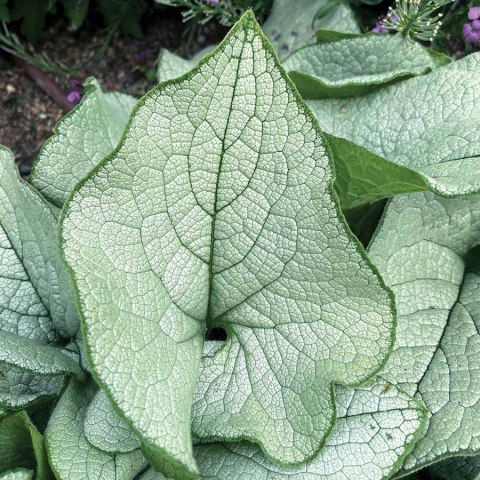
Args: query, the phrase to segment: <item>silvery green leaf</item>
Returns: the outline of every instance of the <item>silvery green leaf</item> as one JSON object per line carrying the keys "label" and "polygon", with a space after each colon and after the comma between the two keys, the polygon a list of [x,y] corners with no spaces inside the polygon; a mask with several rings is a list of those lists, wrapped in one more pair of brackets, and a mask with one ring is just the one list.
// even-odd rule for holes
{"label": "silvery green leaf", "polygon": [[160,83],[179,77],[183,75],[195,67],[204,56],[214,50],[215,46],[209,46],[201,50],[190,59],[185,59],[171,52],[166,49],[162,49],[157,60],[157,81]]}
{"label": "silvery green leaf", "polygon": [[301,48],[284,60],[283,65],[290,77],[294,82],[303,98],[310,99],[348,97],[367,93],[387,84],[410,77],[428,73],[436,67],[436,59],[421,45],[406,39],[401,35],[387,35],[367,34],[343,38],[336,41],[318,43]]}
{"label": "silvery green leaf", "polygon": [[470,250],[480,242],[480,200],[447,199],[428,193],[418,193],[395,198],[389,203],[379,228],[369,248],[370,256],[395,294],[398,316],[397,334],[394,349],[381,375],[411,395],[415,395],[424,402],[430,413],[429,425],[426,434],[417,444],[403,465],[404,472],[413,471],[446,457],[454,455],[470,455],[480,451],[480,372],[478,368],[480,293],[480,270],[474,261],[479,252]]}
{"label": "silvery green leaf", "polygon": [[429,467],[428,472],[433,480],[480,480],[480,456],[472,456],[470,457],[453,457]]}
{"label": "silvery green leaf", "polygon": [[113,453],[117,452],[121,452],[125,453],[130,452],[141,447],[141,444],[132,431],[118,416],[114,410],[110,401],[104,392],[99,390],[88,407],[85,415],[84,428],[86,438],[92,445],[102,450]]}
{"label": "silvery green leaf", "polygon": [[27,372],[48,376],[75,374],[80,377],[83,377],[83,373],[77,361],[57,347],[43,344],[31,339],[0,330],[0,368],[5,366],[10,367],[16,367]]}
{"label": "silvery green leaf", "polygon": [[131,480],[145,467],[145,459],[139,449],[126,453],[119,452],[113,453],[98,448],[91,444],[85,435],[84,426],[85,419],[90,402],[94,399],[97,389],[93,382],[82,384],[72,380],[56,405],[48,423],[45,438],[50,464],[57,478],[72,480]]}
{"label": "silvery green leaf", "polygon": [[[215,444],[195,446],[195,454],[200,471],[200,477],[205,480],[352,480],[378,480],[389,477],[400,466],[403,459],[413,446],[416,439],[423,433],[426,411],[421,404],[384,381],[379,381],[368,387],[356,389],[337,387],[338,419],[329,438],[319,454],[303,466],[291,468],[279,467],[268,461],[258,448],[250,444]],[[140,480],[160,480],[166,478],[150,469],[142,476]]]}
{"label": "silvery green leaf", "polygon": [[331,8],[328,8],[329,1],[325,3],[325,10],[318,12],[318,10],[313,23],[313,28],[316,33],[317,41],[318,39],[318,31],[339,32],[358,34],[360,33],[360,29],[354,13],[348,2],[343,1],[335,2],[330,1]]}
{"label": "silvery green leaf", "polygon": [[197,476],[191,445],[191,406],[198,379],[205,326],[220,326],[228,330],[228,343],[215,356],[204,359],[194,407],[194,430],[196,437],[229,439],[248,438],[260,444],[269,456],[284,464],[299,464],[317,453],[335,421],[333,383],[356,384],[372,377],[383,365],[392,343],[393,316],[391,295],[344,222],[333,194],[330,162],[314,119],[280,67],[273,51],[249,11],[233,29],[218,49],[181,80],[161,84],[142,99],[118,148],[79,185],[65,209],[62,230],[64,255],[78,288],[85,329],[86,350],[96,377],[125,420],[141,439],[145,455],[154,466],[168,476],[183,480]]}
{"label": "silvery green leaf", "polygon": [[34,404],[41,404],[50,400],[60,392],[64,384],[64,377],[60,376],[44,376],[32,373],[19,368],[8,366],[10,367],[0,369],[0,407],[10,410],[17,410],[29,407]]}
{"label": "silvery green leaf", "polygon": [[477,107],[480,97],[480,54],[476,53],[424,75],[391,85],[361,97],[338,99],[313,100],[309,102],[323,130],[332,135],[349,140],[388,160],[417,172],[427,179],[430,189],[444,196],[456,196],[477,193],[480,189],[480,174],[479,163],[480,139],[478,132],[480,125],[480,112]]}
{"label": "silvery green leaf", "polygon": [[360,32],[353,17],[350,7],[344,4],[340,7],[328,8],[321,17],[316,18],[317,12],[328,5],[327,0],[286,0],[274,0],[271,13],[263,26],[264,31],[272,44],[279,58],[283,59],[291,53],[304,46],[316,42],[315,30],[321,28],[335,30]]}
{"label": "silvery green leaf", "polygon": [[136,98],[120,93],[103,93],[96,79],[88,79],[85,85],[86,91],[80,103],[55,126],[55,135],[44,144],[34,165],[30,179],[31,183],[51,202],[58,207],[62,206],[72,191],[76,183],[83,179],[94,166],[115,147],[127,122],[129,114],[136,102]]}
{"label": "silvery green leaf", "polygon": [[12,153],[4,147],[0,147],[0,286],[0,330],[16,334],[43,343],[58,341],[75,333],[78,328],[78,318],[68,277],[64,269],[57,249],[56,226],[56,219],[47,204],[39,194],[20,178]]}

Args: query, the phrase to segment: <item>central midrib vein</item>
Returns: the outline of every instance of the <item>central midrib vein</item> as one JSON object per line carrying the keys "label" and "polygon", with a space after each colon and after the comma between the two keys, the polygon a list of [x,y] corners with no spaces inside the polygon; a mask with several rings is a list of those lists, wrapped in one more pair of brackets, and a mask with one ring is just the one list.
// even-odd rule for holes
{"label": "central midrib vein", "polygon": [[238,57],[237,71],[233,88],[229,111],[224,132],[222,138],[222,144],[219,163],[218,171],[215,188],[211,230],[210,247],[210,251],[208,267],[209,282],[208,299],[208,305],[206,319],[207,326],[213,326],[213,319],[211,319],[211,309],[213,285],[213,264],[214,252],[215,232],[217,216],[218,192],[225,151],[225,147],[226,135],[229,128],[233,105],[235,98],[235,94],[239,78],[238,73],[240,69],[241,60],[245,43],[242,44],[242,49]]}

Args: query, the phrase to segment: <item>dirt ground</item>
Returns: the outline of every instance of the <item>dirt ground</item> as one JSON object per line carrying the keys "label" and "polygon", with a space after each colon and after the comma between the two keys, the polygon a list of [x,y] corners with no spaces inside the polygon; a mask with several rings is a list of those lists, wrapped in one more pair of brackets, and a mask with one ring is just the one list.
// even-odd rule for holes
{"label": "dirt ground", "polygon": [[[88,25],[77,32],[69,32],[67,22],[59,22],[48,29],[42,42],[37,47],[37,51],[45,51],[51,58],[60,60],[67,65],[83,64],[81,68],[63,75],[52,76],[57,84],[66,94],[75,88],[75,84],[83,81],[90,76],[95,76],[106,91],[122,91],[139,97],[156,84],[151,77],[159,51],[163,47],[176,52],[186,40],[182,37],[185,27],[177,10],[155,11],[148,16],[148,22],[143,26],[144,36],[138,39],[125,35],[117,35],[107,48],[103,57],[98,60],[82,64],[96,51],[101,40],[105,36],[105,32]],[[22,175],[27,176],[38,151],[44,142],[52,133],[55,124],[66,112],[29,78],[21,67],[15,65],[10,57],[8,68],[0,70],[0,144],[7,146],[13,151]],[[196,35],[189,48],[190,54],[209,44],[218,42],[224,35],[225,29],[212,23],[203,27]]]}

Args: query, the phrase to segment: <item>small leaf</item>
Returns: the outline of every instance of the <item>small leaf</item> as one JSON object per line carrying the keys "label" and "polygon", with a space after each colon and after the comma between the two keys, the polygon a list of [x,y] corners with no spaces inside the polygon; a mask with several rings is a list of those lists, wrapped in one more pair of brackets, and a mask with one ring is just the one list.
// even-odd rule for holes
{"label": "small leaf", "polygon": [[283,65],[294,82],[303,98],[309,99],[350,97],[367,93],[387,84],[410,77],[424,74],[429,72],[436,67],[435,61],[426,49],[419,44],[406,40],[402,35],[385,35],[367,34],[350,38],[346,38],[333,42],[325,42],[307,46],[296,51],[285,60]]}
{"label": "small leaf", "polygon": [[[480,341],[480,273],[477,250],[470,252],[480,241],[480,200],[446,199],[427,193],[396,197],[389,203],[379,228],[369,248],[370,256],[395,294],[398,314],[397,338],[394,349],[381,376],[408,393],[416,396],[424,402],[430,413],[429,425],[424,437],[419,440],[403,465],[404,473],[411,472],[448,456],[480,453],[480,374],[477,357]],[[469,259],[476,260],[472,265]]]}
{"label": "small leaf", "polygon": [[84,422],[90,402],[94,399],[97,389],[93,382],[82,384],[72,380],[55,407],[49,422],[45,435],[46,445],[51,465],[58,479],[79,480],[131,480],[143,469],[146,464],[142,454],[138,449],[128,453],[117,452],[113,453],[98,449],[88,441],[84,431]]}
{"label": "small leaf", "polygon": [[204,358],[195,407],[194,432],[200,438],[249,439],[259,443],[269,456],[286,465],[303,462],[317,453],[335,421],[333,383],[355,384],[373,376],[389,355],[394,320],[391,295],[340,216],[333,191],[330,165],[319,129],[289,79],[284,75],[270,46],[258,27],[251,12],[246,14],[216,51],[185,77],[160,85],[143,97],[118,148],[79,185],[65,210],[62,230],[64,255],[78,288],[85,329],[86,350],[92,367],[107,394],[142,441],[148,460],[165,475],[184,480],[197,476],[190,437],[192,399],[199,372],[205,326],[226,328],[228,343],[213,357]]}
{"label": "small leaf", "polygon": [[74,374],[81,378],[83,377],[83,373],[77,361],[57,347],[47,345],[43,345],[31,339],[0,330],[0,366],[4,365],[16,367],[27,372],[43,375],[50,376]]}
{"label": "small leaf", "polygon": [[427,179],[431,190],[445,196],[457,196],[480,192],[480,174],[478,153],[480,149],[480,139],[478,132],[480,125],[480,112],[477,107],[480,99],[480,54],[476,53],[437,69],[428,74],[397,83],[360,97],[340,99],[313,100],[309,102],[323,130],[329,134],[349,140],[390,161],[413,170]]}
{"label": "small leaf", "polygon": [[[327,0],[297,0],[293,2],[290,0],[275,0],[272,9],[271,13],[263,27],[265,33],[275,49],[279,58],[284,59],[287,55],[304,46],[315,42],[315,35],[313,24],[315,18],[318,11],[327,4]],[[316,21],[315,28],[330,28],[334,30],[340,26],[339,17],[345,19],[346,6],[344,6],[340,16],[336,13],[334,9],[326,13],[324,17]],[[347,30],[354,29],[356,25],[349,20],[342,25]]]}
{"label": "small leaf", "polygon": [[326,135],[335,164],[336,175],[335,188],[342,207],[344,211],[356,208],[366,204],[398,194],[419,191],[425,191],[429,189],[428,178],[416,171],[386,160],[362,147],[342,138]]}
{"label": "small leaf", "polygon": [[115,147],[126,124],[130,113],[136,101],[132,96],[116,93],[103,93],[97,81],[90,78],[85,84],[86,92],[78,106],[55,126],[55,135],[44,144],[34,165],[30,179],[32,185],[40,191],[46,198],[56,206],[61,207],[68,197],[76,184],[85,177],[90,170]]}
{"label": "small leaf", "polygon": [[48,401],[57,396],[63,387],[64,381],[64,377],[60,376],[43,376],[26,371],[15,367],[10,366],[0,370],[0,407],[10,410],[20,410],[34,405],[38,406]]}
{"label": "small leaf", "polygon": [[118,452],[126,453],[142,447],[140,443],[136,437],[126,424],[121,420],[115,412],[111,403],[103,391],[98,391],[86,411],[84,426],[85,435],[89,442],[94,446],[102,450],[113,453]]}
{"label": "small leaf", "polygon": [[19,468],[31,469],[36,471],[36,480],[47,480],[52,477],[48,463],[42,436],[33,424],[25,411],[0,418],[0,471],[12,470]]}

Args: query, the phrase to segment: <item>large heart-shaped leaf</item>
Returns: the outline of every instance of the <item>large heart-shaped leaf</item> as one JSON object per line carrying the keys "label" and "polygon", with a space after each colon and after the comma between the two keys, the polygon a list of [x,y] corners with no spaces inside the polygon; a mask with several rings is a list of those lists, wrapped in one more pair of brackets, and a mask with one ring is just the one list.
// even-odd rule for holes
{"label": "large heart-shaped leaf", "polygon": [[118,148],[81,183],[63,213],[63,251],[77,284],[84,323],[87,353],[98,380],[129,424],[141,438],[145,453],[156,468],[175,478],[185,480],[196,476],[190,433],[191,404],[198,377],[205,326],[221,326],[228,331],[228,345],[204,362],[196,404],[195,434],[204,438],[249,438],[259,443],[269,456],[284,464],[300,463],[316,454],[335,421],[333,383],[356,384],[372,376],[383,365],[391,347],[393,320],[391,295],[341,218],[332,190],[330,163],[315,121],[284,72],[250,12],[246,14],[216,51],[184,78],[159,85],[142,99]]}
{"label": "large heart-shaped leaf", "polygon": [[89,79],[85,84],[85,94],[78,106],[55,126],[55,135],[44,144],[34,165],[30,179],[31,183],[53,204],[60,207],[64,204],[76,183],[83,179],[94,166],[115,147],[127,122],[129,114],[137,100],[129,95],[117,93],[103,93],[96,79]]}
{"label": "large heart-shaped leaf", "polygon": [[403,467],[405,471],[412,471],[451,455],[470,455],[480,451],[480,374],[477,357],[480,346],[480,275],[477,250],[470,252],[480,241],[480,200],[444,199],[430,193],[419,193],[395,198],[390,202],[377,233],[369,248],[370,255],[395,294],[398,314],[397,336],[394,350],[381,375],[407,392],[422,399],[430,412],[429,428],[407,459]]}
{"label": "large heart-shaped leaf", "polygon": [[303,98],[312,99],[355,96],[367,93],[382,86],[399,80],[429,72],[438,65],[437,57],[417,43],[406,40],[402,35],[386,35],[366,34],[368,35],[347,36],[336,41],[318,43],[301,48],[284,60],[283,65],[296,85]]}
{"label": "large heart-shaped leaf", "polygon": [[477,106],[480,99],[480,54],[476,53],[422,76],[416,77],[381,89],[361,97],[342,99],[313,100],[309,102],[322,128],[329,134],[349,140],[388,160],[417,172],[428,181],[431,190],[445,196],[456,196],[480,192],[480,174],[479,163],[480,139],[478,132],[480,125],[480,112]]}

